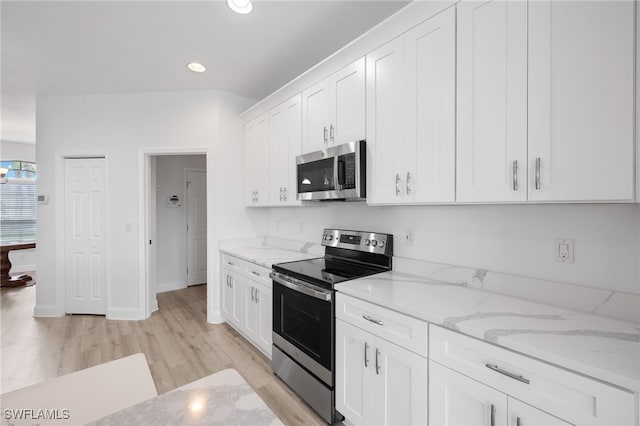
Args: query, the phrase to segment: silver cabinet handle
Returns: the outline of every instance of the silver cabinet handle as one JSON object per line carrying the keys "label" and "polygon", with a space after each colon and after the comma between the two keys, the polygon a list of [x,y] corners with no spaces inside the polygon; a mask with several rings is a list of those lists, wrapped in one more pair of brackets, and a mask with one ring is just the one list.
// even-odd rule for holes
{"label": "silver cabinet handle", "polygon": [[407,172],[406,179],[406,194],[409,195],[411,194],[411,189],[410,185],[411,177],[410,172]]}
{"label": "silver cabinet handle", "polygon": [[260,201],[259,200],[259,191],[256,190],[256,202]]}
{"label": "silver cabinet handle", "polygon": [[252,274],[257,276],[261,276],[261,274],[255,271],[251,271]]}
{"label": "silver cabinet handle", "polygon": [[285,203],[287,200],[287,187],[284,187],[283,190],[283,196]]}
{"label": "silver cabinet handle", "polygon": [[368,367],[368,355],[367,357],[368,349],[368,344],[365,340],[364,351],[364,364],[365,368]]}
{"label": "silver cabinet handle", "polygon": [[367,315],[363,315],[362,318],[366,320],[374,323],[378,325],[383,326],[384,324],[382,321],[374,319]]}
{"label": "silver cabinet handle", "polygon": [[227,261],[227,264],[231,266],[234,266],[234,263],[230,261]]}
{"label": "silver cabinet handle", "polygon": [[517,174],[518,168],[518,164],[517,160],[514,160],[512,165],[513,181],[513,191],[518,191],[518,179]]}
{"label": "silver cabinet handle", "polygon": [[327,128],[325,125],[323,128],[323,135],[324,143],[327,144],[328,142],[327,132]]}
{"label": "silver cabinet handle", "polygon": [[256,287],[255,292],[255,302],[258,303],[259,303],[260,299],[259,298],[259,291]]}
{"label": "silver cabinet handle", "polygon": [[396,179],[395,188],[396,196],[399,196],[400,194],[400,178],[399,174],[396,174]]}
{"label": "silver cabinet handle", "polygon": [[501,374],[511,378],[517,380],[526,384],[530,384],[530,381],[522,376],[510,372],[500,368],[496,365],[488,363],[486,363],[485,366],[490,369]]}
{"label": "silver cabinet handle", "polygon": [[380,370],[379,359],[379,355],[380,353],[377,347],[376,349],[375,356],[375,360],[376,374],[378,375]]}
{"label": "silver cabinet handle", "polygon": [[521,424],[520,417],[516,417],[516,426],[521,426]]}
{"label": "silver cabinet handle", "polygon": [[253,287],[251,287],[251,298],[252,302],[255,301],[254,294],[254,292],[255,288]]}
{"label": "silver cabinet handle", "polygon": [[491,404],[490,410],[490,426],[495,426],[495,408],[494,404]]}
{"label": "silver cabinet handle", "polygon": [[537,157],[535,161],[535,188],[536,190],[540,190],[541,186],[541,180],[540,176],[541,168],[541,158]]}
{"label": "silver cabinet handle", "polygon": [[284,188],[280,187],[279,198],[282,203],[283,200],[283,189]]}
{"label": "silver cabinet handle", "polygon": [[334,142],[335,127],[332,123],[330,126],[330,141],[333,142]]}

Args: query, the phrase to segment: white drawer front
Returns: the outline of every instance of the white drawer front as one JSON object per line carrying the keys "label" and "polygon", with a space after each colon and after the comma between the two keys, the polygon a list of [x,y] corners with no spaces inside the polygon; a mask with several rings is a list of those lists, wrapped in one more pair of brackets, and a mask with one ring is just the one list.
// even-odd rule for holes
{"label": "white drawer front", "polygon": [[419,355],[426,357],[428,353],[428,326],[426,322],[407,316],[379,306],[341,293],[337,293],[336,300],[336,317],[355,326],[368,331],[375,335],[414,352]]}
{"label": "white drawer front", "polygon": [[619,389],[514,352],[434,325],[430,325],[429,358],[439,363],[547,412],[578,425],[633,425],[635,404],[634,394]]}
{"label": "white drawer front", "polygon": [[221,260],[222,266],[237,270],[242,272],[245,266],[245,261],[241,259],[222,253],[221,256]]}
{"label": "white drawer front", "polygon": [[252,263],[246,262],[245,272],[248,276],[254,280],[263,284],[269,288],[273,287],[272,286],[271,279],[269,278],[269,274],[272,270]]}

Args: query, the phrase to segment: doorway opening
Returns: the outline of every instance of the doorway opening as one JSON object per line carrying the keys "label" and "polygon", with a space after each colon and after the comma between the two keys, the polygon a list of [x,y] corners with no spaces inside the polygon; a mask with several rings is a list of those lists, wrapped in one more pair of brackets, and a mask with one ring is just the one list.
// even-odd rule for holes
{"label": "doorway opening", "polygon": [[149,302],[147,316],[159,308],[156,297],[157,293],[184,289],[192,285],[207,285],[208,258],[207,253],[207,159],[205,154],[164,153],[147,154],[147,203],[145,223],[148,243],[146,257],[146,273]]}

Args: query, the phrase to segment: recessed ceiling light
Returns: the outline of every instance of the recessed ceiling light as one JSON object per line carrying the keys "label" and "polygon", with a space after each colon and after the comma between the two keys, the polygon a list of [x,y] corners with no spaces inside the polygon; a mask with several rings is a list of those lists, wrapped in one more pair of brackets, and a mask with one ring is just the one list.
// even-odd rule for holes
{"label": "recessed ceiling light", "polygon": [[252,11],[253,7],[251,0],[227,0],[227,3],[230,9],[237,13],[242,14],[247,14]]}
{"label": "recessed ceiling light", "polygon": [[203,65],[199,63],[195,62],[190,62],[192,63],[187,64],[187,66],[191,71],[201,73],[206,71],[206,67]]}

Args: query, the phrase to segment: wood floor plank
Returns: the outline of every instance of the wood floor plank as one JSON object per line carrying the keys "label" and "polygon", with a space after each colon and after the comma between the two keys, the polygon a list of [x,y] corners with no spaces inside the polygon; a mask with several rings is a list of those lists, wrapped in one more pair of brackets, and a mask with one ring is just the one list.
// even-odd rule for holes
{"label": "wood floor plank", "polygon": [[146,356],[158,393],[164,393],[185,384],[227,368],[235,368],[264,400],[286,425],[322,425],[326,424],[316,414],[273,374],[267,358],[228,324],[207,324],[206,319],[206,284],[158,294],[159,309],[148,319],[141,321],[121,321],[107,320],[104,316],[70,315],[58,318],[32,318],[36,287],[10,288],[0,290],[0,394],[98,364],[141,352]]}

